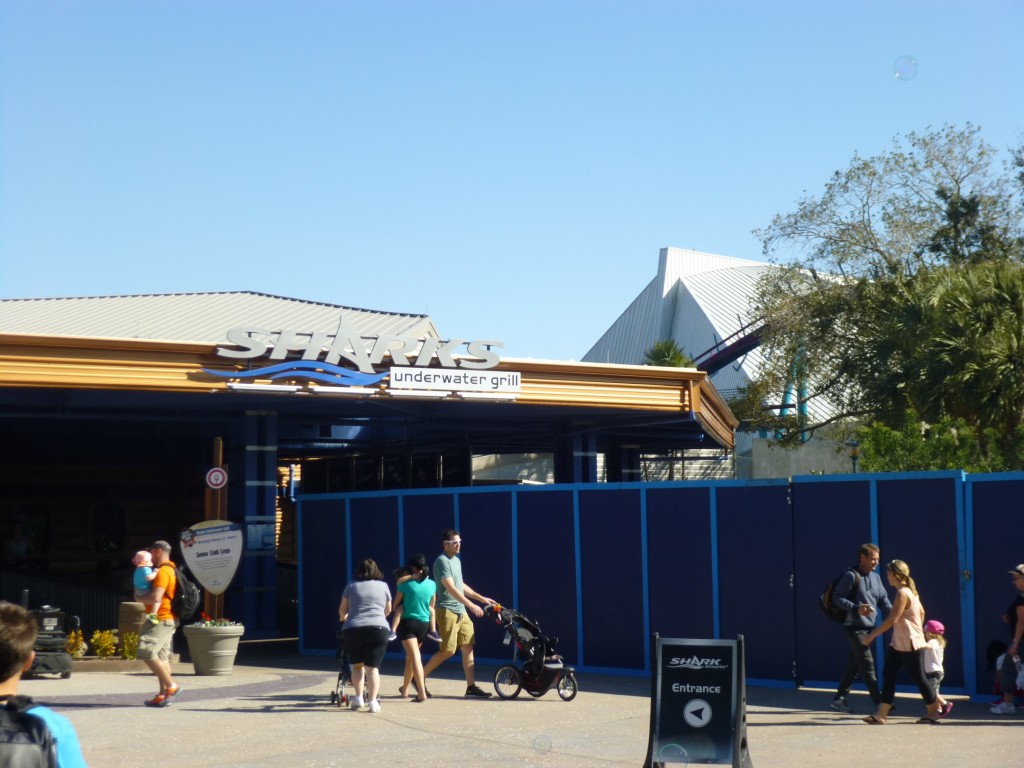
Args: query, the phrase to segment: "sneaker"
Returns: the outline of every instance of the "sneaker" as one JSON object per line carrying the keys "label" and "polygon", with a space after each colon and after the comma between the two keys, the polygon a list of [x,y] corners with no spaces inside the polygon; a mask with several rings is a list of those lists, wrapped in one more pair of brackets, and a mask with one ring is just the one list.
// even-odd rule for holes
{"label": "sneaker", "polygon": [[1012,702],[1006,702],[1005,700],[989,708],[991,713],[1000,715],[1015,714],[1016,708]]}
{"label": "sneaker", "polygon": [[945,705],[940,708],[939,718],[944,718],[948,716],[951,712],[953,708],[954,704],[952,701],[947,701]]}
{"label": "sneaker", "polygon": [[376,699],[369,702],[368,709],[370,713],[379,713],[381,709],[380,700]]}
{"label": "sneaker", "polygon": [[830,706],[833,710],[847,714],[852,713],[852,709],[848,704],[845,697],[841,696],[835,696],[832,700]]}
{"label": "sneaker", "polygon": [[437,631],[432,631],[427,634],[426,637],[427,638],[434,642],[440,643],[443,640]]}
{"label": "sneaker", "polygon": [[165,698],[165,694],[161,693],[151,699],[144,702],[145,706],[155,707],[159,707],[163,706],[163,702]]}
{"label": "sneaker", "polygon": [[488,698],[492,696],[492,694],[483,690],[475,684],[474,684],[467,687],[465,697],[469,697]]}
{"label": "sneaker", "polygon": [[155,706],[165,707],[171,704],[176,697],[182,692],[182,687],[180,684],[169,690],[163,695],[163,700]]}
{"label": "sneaker", "polygon": [[396,640],[397,638],[397,633],[393,631],[392,630],[389,634],[388,638],[388,642],[392,642]]}
{"label": "sneaker", "polygon": [[357,711],[361,709],[365,706],[363,700],[363,696],[351,696],[350,699],[350,707],[353,711]]}

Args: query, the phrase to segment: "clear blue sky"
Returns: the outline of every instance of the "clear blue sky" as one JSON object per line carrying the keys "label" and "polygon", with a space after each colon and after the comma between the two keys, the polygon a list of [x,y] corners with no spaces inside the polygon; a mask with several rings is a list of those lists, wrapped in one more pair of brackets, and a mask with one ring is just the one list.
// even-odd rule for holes
{"label": "clear blue sky", "polygon": [[[896,134],[970,121],[1000,150],[1024,142],[1023,0],[743,2],[555,0],[0,0],[0,298],[248,290],[381,310],[430,313],[446,337],[505,340],[504,356],[578,360],[655,275],[659,247],[674,246],[760,259],[760,244],[750,232],[793,206],[804,190],[815,192],[858,151],[867,156],[886,149]],[[917,67],[894,76],[894,62],[912,56]]]}

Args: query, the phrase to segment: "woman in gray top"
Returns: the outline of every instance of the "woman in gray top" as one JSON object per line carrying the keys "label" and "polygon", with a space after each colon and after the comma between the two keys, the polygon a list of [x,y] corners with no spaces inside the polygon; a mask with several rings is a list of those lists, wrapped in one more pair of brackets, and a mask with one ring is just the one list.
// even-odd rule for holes
{"label": "woman in gray top", "polygon": [[[379,691],[380,684],[379,669],[384,656],[390,631],[386,616],[392,611],[392,595],[374,559],[367,558],[362,560],[356,570],[355,581],[348,584],[343,592],[339,609],[339,617],[343,624],[343,638],[346,653],[352,666],[352,681],[355,694],[351,701],[351,709],[356,710],[368,708],[371,713],[380,712]],[[364,676],[366,683],[366,701],[363,697]]]}

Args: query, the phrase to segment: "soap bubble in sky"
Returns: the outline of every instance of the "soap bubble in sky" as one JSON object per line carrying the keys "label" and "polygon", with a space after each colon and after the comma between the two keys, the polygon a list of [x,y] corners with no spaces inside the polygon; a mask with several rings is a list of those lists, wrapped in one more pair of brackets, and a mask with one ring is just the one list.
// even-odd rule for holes
{"label": "soap bubble in sky", "polygon": [[917,60],[913,57],[906,54],[895,59],[893,66],[893,71],[894,77],[898,80],[906,81],[912,79],[917,75],[918,69]]}

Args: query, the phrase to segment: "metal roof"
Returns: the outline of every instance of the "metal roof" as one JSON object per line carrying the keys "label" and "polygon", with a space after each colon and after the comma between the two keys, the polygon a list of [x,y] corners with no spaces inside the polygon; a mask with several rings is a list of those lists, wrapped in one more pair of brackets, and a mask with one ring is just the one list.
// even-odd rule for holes
{"label": "metal roof", "polygon": [[658,275],[646,287],[582,359],[588,362],[610,362],[628,364],[643,364],[645,352],[657,341],[672,338],[693,357],[737,331],[744,322],[749,322],[749,298],[758,278],[773,266],[764,263],[675,248],[663,248],[660,253]]}
{"label": "metal roof", "polygon": [[385,334],[440,337],[436,328],[428,315],[383,312],[283,297],[255,292],[217,292],[0,300],[0,332],[45,335],[219,343],[225,340],[227,330],[238,326],[333,333],[342,316],[365,337]]}

